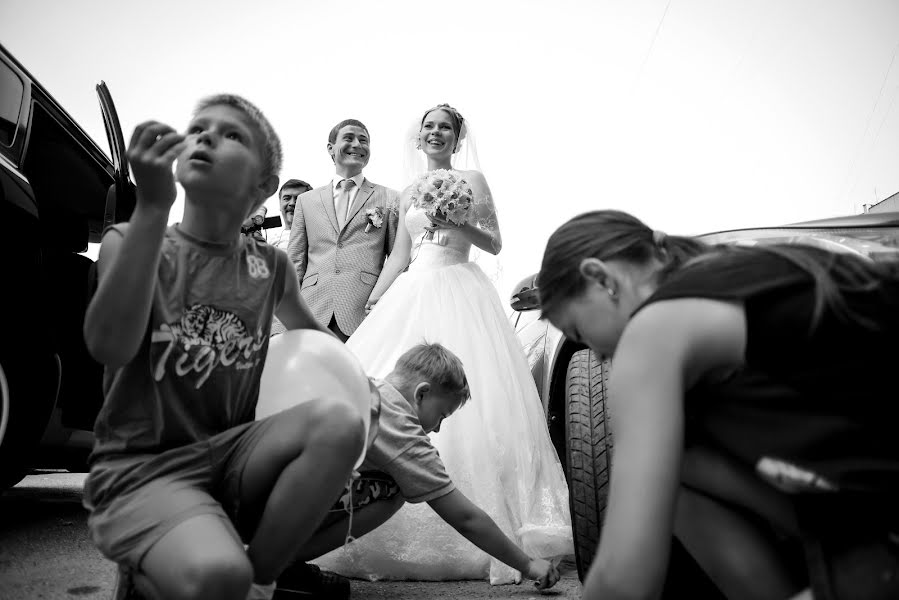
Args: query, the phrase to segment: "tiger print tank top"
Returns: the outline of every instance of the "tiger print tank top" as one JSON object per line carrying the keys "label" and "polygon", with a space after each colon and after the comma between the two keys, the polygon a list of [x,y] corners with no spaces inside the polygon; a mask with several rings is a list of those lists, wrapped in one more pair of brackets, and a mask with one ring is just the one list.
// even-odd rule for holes
{"label": "tiger print tank top", "polygon": [[[268,245],[242,236],[239,241],[228,244],[209,243],[192,237],[176,226],[169,226],[164,236],[149,321],[137,355],[127,364],[117,369],[106,369],[104,377],[105,401],[95,423],[95,444],[92,461],[105,456],[136,453],[154,453],[200,441],[254,419],[260,379],[267,351],[273,313],[283,293],[288,260],[285,254]],[[123,235],[122,231],[114,227],[105,235]]]}

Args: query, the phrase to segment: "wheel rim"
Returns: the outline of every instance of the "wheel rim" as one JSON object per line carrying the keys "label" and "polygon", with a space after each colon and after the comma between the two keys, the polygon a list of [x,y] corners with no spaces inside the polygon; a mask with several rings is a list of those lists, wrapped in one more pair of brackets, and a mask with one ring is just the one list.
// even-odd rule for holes
{"label": "wheel rim", "polygon": [[10,397],[8,383],[2,365],[0,365],[0,447],[4,441],[9,417],[10,403]]}

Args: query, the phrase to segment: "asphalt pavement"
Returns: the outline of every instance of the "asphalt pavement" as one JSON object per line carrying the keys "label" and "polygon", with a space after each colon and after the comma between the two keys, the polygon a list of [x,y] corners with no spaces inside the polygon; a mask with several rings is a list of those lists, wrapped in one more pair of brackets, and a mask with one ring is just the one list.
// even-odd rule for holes
{"label": "asphalt pavement", "polygon": [[[64,599],[107,600],[111,597],[116,567],[100,555],[91,542],[86,528],[86,513],[81,505],[82,489],[85,475],[60,472],[40,472],[25,478],[19,485],[0,496],[0,600]],[[569,566],[564,572],[562,581],[551,590],[539,592],[528,582],[515,586],[491,586],[485,582],[380,582],[352,581],[352,596],[354,600],[426,600],[498,598],[525,600],[543,598],[553,598],[569,600],[580,598],[580,586],[575,573]]]}

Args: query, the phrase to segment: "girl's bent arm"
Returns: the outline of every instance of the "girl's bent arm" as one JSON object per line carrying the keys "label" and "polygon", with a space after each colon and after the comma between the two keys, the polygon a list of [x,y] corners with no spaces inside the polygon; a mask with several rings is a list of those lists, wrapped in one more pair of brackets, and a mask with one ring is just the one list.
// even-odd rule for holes
{"label": "girl's bent arm", "polygon": [[169,211],[138,204],[129,223],[118,226],[123,230],[122,237],[113,231],[104,236],[98,259],[98,287],[87,309],[83,330],[88,350],[95,359],[108,367],[115,368],[127,363],[135,356],[146,331],[159,262],[160,251]]}
{"label": "girl's bent arm", "polygon": [[610,406],[615,438],[615,445],[608,510],[604,521],[598,553],[585,582],[584,599],[658,598],[664,583],[673,528],[674,510],[679,489],[683,446],[683,396],[685,391],[712,370],[741,363],[745,340],[744,314],[740,306],[693,298],[658,302],[647,307],[637,314],[626,327],[615,354],[615,362],[610,381]]}

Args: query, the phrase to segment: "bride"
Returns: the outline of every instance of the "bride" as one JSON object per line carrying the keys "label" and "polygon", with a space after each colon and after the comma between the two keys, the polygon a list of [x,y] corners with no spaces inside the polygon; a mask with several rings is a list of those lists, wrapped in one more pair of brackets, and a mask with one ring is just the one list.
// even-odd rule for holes
{"label": "bride", "polygon": [[[567,486],[562,469],[549,436],[538,394],[524,352],[506,317],[492,283],[478,265],[468,259],[472,246],[495,256],[502,244],[493,201],[485,178],[479,171],[456,168],[459,164],[478,165],[469,127],[457,110],[445,104],[426,111],[408,141],[407,164],[419,162],[419,177],[401,194],[399,224],[395,244],[368,302],[371,312],[347,343],[371,376],[382,377],[391,371],[401,352],[423,340],[442,343],[462,359],[470,385],[472,399],[430,436],[456,486],[495,520],[505,534],[532,556],[551,558],[573,553]],[[520,582],[520,573],[485,554],[440,519],[428,506],[407,504],[380,528],[315,561],[319,566],[349,576],[376,579],[489,579],[492,584]],[[438,169],[447,169],[470,186],[473,197],[467,222],[459,226],[440,216],[429,216],[416,202],[431,175]]]}

